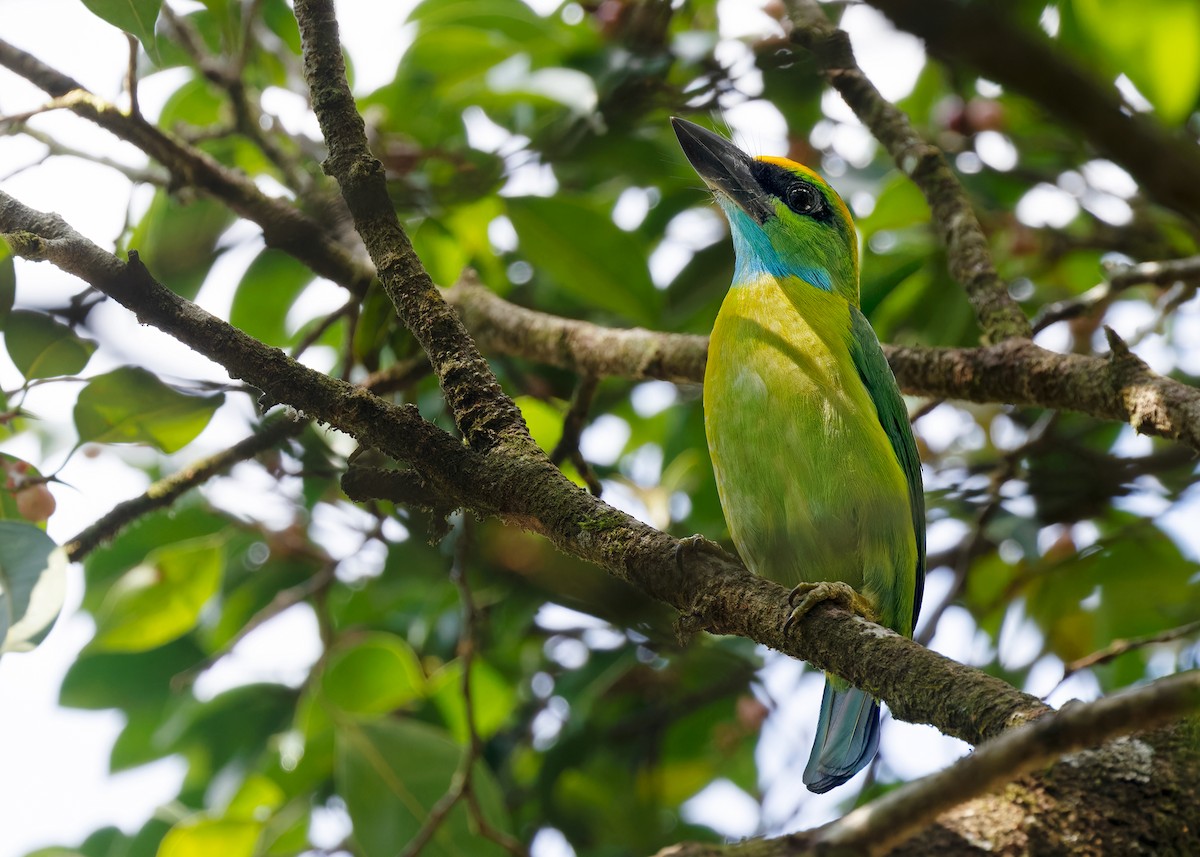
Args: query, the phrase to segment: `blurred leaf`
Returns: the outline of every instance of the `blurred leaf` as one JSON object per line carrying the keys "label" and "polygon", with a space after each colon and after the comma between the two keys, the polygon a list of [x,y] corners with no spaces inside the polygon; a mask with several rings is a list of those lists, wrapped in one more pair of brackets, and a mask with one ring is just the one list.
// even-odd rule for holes
{"label": "blurred leaf", "polygon": [[219,542],[213,539],[203,539],[165,547],[147,556],[144,563],[130,570],[111,588],[96,618],[97,630],[94,646],[99,650],[136,652],[154,648],[179,637],[195,626],[202,608],[219,590],[224,564],[224,555]]}
{"label": "blurred leaf", "polygon": [[1071,6],[1078,21],[1093,45],[1105,54],[1111,67],[1123,71],[1154,107],[1165,123],[1176,124],[1186,119],[1195,107],[1200,88],[1200,5],[1192,0],[1158,0],[1151,4],[1136,0],[1071,0]]}
{"label": "blurred leaf", "polygon": [[515,197],[507,199],[508,213],[519,236],[521,253],[536,267],[544,268],[558,286],[578,299],[582,304],[603,307],[641,324],[654,324],[661,299],[649,276],[646,248],[632,234],[620,230],[607,215],[594,210],[579,200],[560,195],[556,197]]}
{"label": "blurred leaf", "polygon": [[223,857],[252,857],[259,836],[262,830],[262,824],[255,821],[194,817],[185,820],[174,826],[163,839],[158,851],[158,857],[212,857],[217,854]]}
{"label": "blurred leaf", "polygon": [[[353,822],[353,837],[364,857],[393,857],[417,833],[435,803],[444,795],[451,784],[463,750],[444,731],[411,720],[390,720],[342,727],[338,732],[335,782]],[[507,854],[500,846],[473,833],[464,801],[455,805],[421,853],[427,857],[487,857]],[[486,820],[496,829],[510,830],[499,787],[484,763],[479,761],[472,771],[472,787]]]}
{"label": "blurred leaf", "polygon": [[83,0],[84,5],[95,14],[107,22],[135,36],[152,57],[156,55],[154,35],[155,25],[163,0]]}
{"label": "blurred leaf", "polygon": [[74,419],[80,442],[119,443],[147,443],[166,453],[175,452],[187,445],[202,431],[225,398],[221,393],[205,396],[190,395],[171,388],[147,370],[137,367],[124,367],[91,379],[80,393],[74,411]]}
{"label": "blurred leaf", "polygon": [[388,634],[374,633],[346,648],[332,654],[322,677],[321,688],[326,699],[343,712],[364,715],[378,715],[393,711],[425,694],[425,678],[418,659],[411,646],[401,638]]}
{"label": "blurred leaf", "polygon": [[316,277],[311,269],[283,251],[266,248],[254,260],[244,274],[234,296],[229,318],[230,323],[265,343],[278,346],[289,342],[285,324],[289,308],[302,291]]}
{"label": "blurred leaf", "polygon": [[182,638],[166,645],[143,652],[121,653],[86,650],[70,665],[61,686],[59,700],[60,706],[90,710],[117,708],[164,700],[172,694],[171,679],[201,662],[205,655],[191,638]]}
{"label": "blurred leaf", "polygon": [[66,325],[43,313],[18,310],[10,313],[5,334],[6,347],[14,364],[27,380],[77,374],[84,368],[97,347],[97,343],[78,336]]}
{"label": "blurred leaf", "polygon": [[39,527],[16,521],[0,521],[0,653],[12,651],[28,651],[43,639],[60,610],[65,596],[67,561],[65,555]]}
{"label": "blurred leaf", "polygon": [[890,179],[883,185],[875,201],[875,206],[869,215],[857,221],[858,227],[865,240],[878,231],[897,229],[930,222],[931,212],[923,193],[908,177],[900,173],[894,173]]}
{"label": "blurred leaf", "polygon": [[548,453],[557,445],[562,435],[565,410],[548,402],[528,396],[521,396],[514,399],[522,413],[532,437],[542,450]]}
{"label": "blurred leaf", "polygon": [[[502,728],[514,712],[518,701],[517,694],[511,682],[486,661],[477,656],[472,660],[470,687],[476,734],[485,741]],[[430,678],[431,696],[455,740],[465,745],[469,739],[465,702],[462,691],[462,661],[457,659],[447,664]]]}
{"label": "blurred leaf", "polygon": [[0,238],[0,331],[6,331],[9,317],[15,301],[15,292],[16,286],[14,261],[11,249],[6,241]]}
{"label": "blurred leaf", "polygon": [[227,206],[203,197],[184,203],[161,189],[156,192],[151,204],[126,241],[125,249],[138,251],[141,260],[157,280],[185,298],[194,299],[218,254],[216,241],[236,217]]}

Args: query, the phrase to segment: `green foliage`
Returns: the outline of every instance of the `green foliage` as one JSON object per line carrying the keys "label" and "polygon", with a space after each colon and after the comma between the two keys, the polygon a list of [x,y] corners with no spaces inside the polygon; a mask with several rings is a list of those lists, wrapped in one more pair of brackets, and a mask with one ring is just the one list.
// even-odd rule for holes
{"label": "green foliage", "polygon": [[74,420],[80,443],[146,443],[166,453],[178,451],[189,443],[202,431],[224,399],[223,394],[197,396],[181,392],[165,384],[149,371],[136,367],[124,367],[91,379],[79,395],[74,411]]}
{"label": "green foliage", "polygon": [[13,363],[27,380],[77,374],[83,370],[98,346],[95,342],[77,336],[69,327],[42,313],[26,311],[16,311],[7,315],[5,322],[5,343]]}
{"label": "green foliage", "polygon": [[41,529],[26,523],[15,521],[0,521],[0,653],[30,649],[45,636],[61,608],[65,594],[66,560],[54,543]]}
{"label": "green foliage", "polygon": [[[799,801],[794,766],[770,777],[808,738],[802,719],[763,731],[763,718],[805,708],[756,684],[762,654],[741,638],[703,638],[680,650],[666,609],[540,538],[496,521],[471,522],[437,546],[442,520],[382,501],[351,508],[336,482],[350,463],[383,463],[326,426],[313,424],[137,519],[85,556],[83,607],[97,626],[59,690],[63,707],[118,711],[125,722],[108,756],[113,772],[176,756],[187,766],[184,784],[137,832],[103,828],[75,847],[40,852],[101,857],[286,856],[324,850],[394,857],[456,784],[475,746],[470,787],[480,809],[456,800],[421,854],[504,855],[479,820],[527,844],[542,827],[560,830],[580,857],[651,853],[687,838],[716,843],[730,836],[720,817],[695,819],[687,801],[716,781],[728,781],[759,805],[761,831],[789,825]],[[885,342],[973,347],[980,333],[917,189],[830,97],[814,63],[760,16],[761,32],[734,41],[717,37],[739,4],[643,2],[569,3],[543,16],[521,0],[424,0],[413,9],[404,33],[411,40],[384,86],[354,90],[394,205],[435,284],[450,287],[469,266],[490,289],[523,307],[600,324],[706,334],[732,277],[727,230],[677,150],[668,116],[710,120],[723,109],[748,150],[792,156],[824,171],[859,216],[862,308]],[[1197,463],[1176,446],[1091,417],[948,401],[917,421],[935,558],[925,622],[949,587],[956,634],[934,638],[945,651],[1042,695],[1066,663],[1123,638],[1160,633],[1200,616],[1195,545],[1178,521],[1195,512]],[[0,241],[0,331],[14,367],[0,366],[0,438],[14,447],[0,457],[0,628],[5,650],[37,644],[61,604],[63,561],[18,495],[29,486],[76,492],[104,508],[242,438],[264,405],[254,390],[193,385],[134,336],[116,343],[93,291],[53,301]],[[1029,314],[1085,294],[1105,278],[1107,263],[1188,256],[1200,250],[1195,225],[1103,182],[1094,145],[1023,96],[929,58],[900,106],[959,170],[1003,276]],[[447,428],[452,425],[436,379],[421,374],[418,348],[378,283],[356,296],[334,288],[237,217],[219,190],[174,180],[131,196],[119,251],[137,250],[153,277],[259,340],[351,381],[402,366],[405,380],[383,394]],[[165,104],[147,120],[343,236],[353,225],[320,169],[321,143],[284,130],[307,125],[258,113],[303,90],[299,34],[287,1],[208,0],[180,15],[202,56],[156,22],[157,2],[88,0],[87,7],[141,40]],[[699,388],[613,379],[599,382],[586,415],[583,454],[611,502],[678,536],[699,532],[729,544],[706,450]],[[1194,129],[1200,86],[1200,27],[1194,2],[1072,0],[1056,5],[1062,31],[1049,39],[1104,88],[1123,73],[1151,103],[1144,120]],[[1100,324],[1114,324],[1156,368],[1196,382],[1195,303],[1172,307],[1161,289],[1141,287],[1048,329],[1039,342],[1059,352],[1104,350]],[[560,443],[579,378],[518,356],[486,354],[543,451]],[[272,620],[289,610],[312,619],[312,638],[284,645],[320,653],[286,677],[250,676],[216,694],[201,680],[248,636],[281,634]],[[1200,661],[1194,638],[1131,652],[1076,677],[1062,692],[1104,693]],[[1022,205],[1036,187],[1067,199],[1065,225],[1044,225]],[[131,477],[127,485],[98,482],[79,463],[91,456]],[[886,728],[877,790],[918,772],[893,767]],[[347,821],[345,842],[312,842],[319,818]],[[1046,4],[1014,4],[1013,26],[1035,28]],[[475,608],[469,625],[452,574],[463,574]],[[212,71],[241,68],[236,88]],[[278,409],[263,424],[306,418]],[[583,526],[602,532],[616,519],[599,516]]]}
{"label": "green foliage", "polygon": [[[338,732],[335,780],[354,824],[356,841],[365,857],[388,857],[396,852],[396,843],[412,840],[454,776],[462,750],[444,731],[414,721],[396,720],[349,727]],[[443,821],[423,853],[445,857],[465,857],[469,855],[501,855],[505,853],[498,845],[482,840],[471,830],[466,805],[458,804]],[[510,828],[499,787],[484,764],[477,762],[471,773],[471,786],[487,822],[502,831]]]}
{"label": "green foliage", "polygon": [[136,37],[147,50],[153,50],[155,26],[163,0],[83,0],[84,5],[98,17]]}

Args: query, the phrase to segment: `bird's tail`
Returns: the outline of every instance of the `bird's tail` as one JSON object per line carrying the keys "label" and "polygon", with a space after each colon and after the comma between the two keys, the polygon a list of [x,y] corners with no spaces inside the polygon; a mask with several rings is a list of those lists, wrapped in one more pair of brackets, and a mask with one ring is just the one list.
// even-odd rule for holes
{"label": "bird's tail", "polygon": [[836,689],[831,679],[827,677],[823,695],[820,714],[811,755],[803,775],[803,781],[809,790],[816,793],[823,793],[845,782],[872,760],[878,748],[880,725],[880,706],[869,694],[852,687]]}

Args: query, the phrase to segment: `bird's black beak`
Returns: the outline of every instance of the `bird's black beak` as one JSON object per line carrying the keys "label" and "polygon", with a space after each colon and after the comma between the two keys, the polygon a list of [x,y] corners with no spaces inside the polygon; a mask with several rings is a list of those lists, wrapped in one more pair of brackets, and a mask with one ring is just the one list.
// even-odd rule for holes
{"label": "bird's black beak", "polygon": [[695,170],[710,188],[725,195],[760,224],[776,214],[767,195],[752,173],[753,160],[728,140],[700,126],[673,116],[671,122],[684,153]]}

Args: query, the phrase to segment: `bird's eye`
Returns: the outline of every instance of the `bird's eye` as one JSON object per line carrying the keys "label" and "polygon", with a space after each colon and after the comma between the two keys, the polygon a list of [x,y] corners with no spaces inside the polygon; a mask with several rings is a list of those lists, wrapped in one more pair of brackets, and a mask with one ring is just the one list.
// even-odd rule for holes
{"label": "bird's eye", "polygon": [[802,215],[810,215],[818,212],[823,201],[820,192],[810,185],[802,182],[797,182],[787,189],[784,197],[784,201],[792,211]]}

